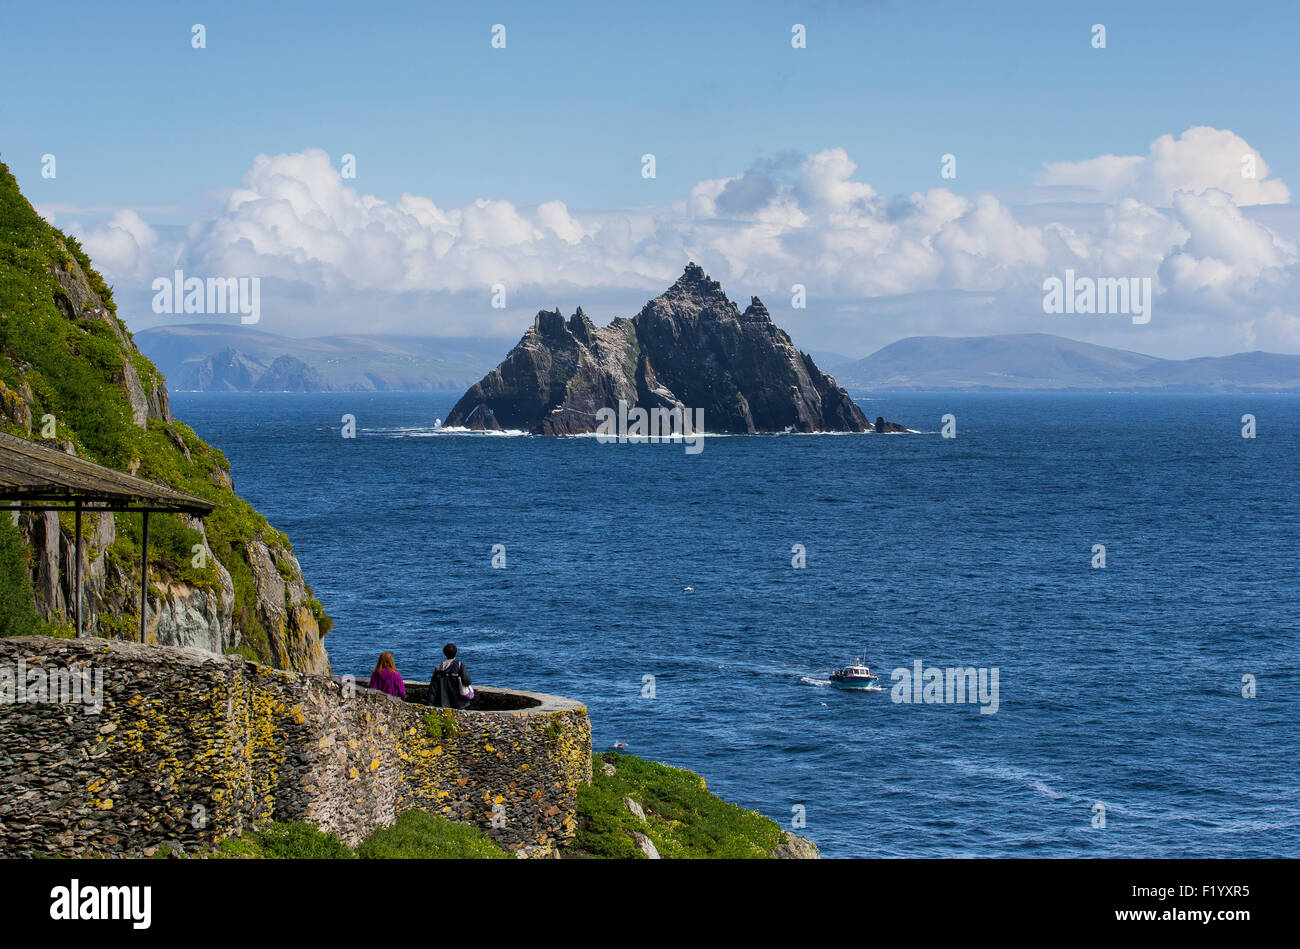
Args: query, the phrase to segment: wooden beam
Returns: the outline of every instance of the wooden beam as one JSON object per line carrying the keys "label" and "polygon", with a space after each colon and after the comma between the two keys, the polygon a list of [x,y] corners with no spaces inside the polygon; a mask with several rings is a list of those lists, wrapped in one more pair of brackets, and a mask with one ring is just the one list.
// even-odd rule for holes
{"label": "wooden beam", "polygon": [[75,561],[74,572],[75,600],[75,631],[77,639],[82,636],[82,608],[83,604],[82,593],[82,505],[78,501],[75,508],[75,519],[74,552]]}
{"label": "wooden beam", "polygon": [[[139,512],[189,514],[200,517],[209,512],[168,506],[162,507],[150,505],[115,504],[82,504],[82,511],[88,513],[112,513]],[[2,509],[7,511],[28,512],[66,512],[71,513],[76,510],[75,505],[65,504],[58,505],[50,504],[32,504],[19,501]],[[0,495],[0,503],[10,499]]]}
{"label": "wooden beam", "polygon": [[145,510],[142,514],[141,594],[141,613],[140,642],[145,643],[147,608],[147,590],[149,570],[149,512]]}

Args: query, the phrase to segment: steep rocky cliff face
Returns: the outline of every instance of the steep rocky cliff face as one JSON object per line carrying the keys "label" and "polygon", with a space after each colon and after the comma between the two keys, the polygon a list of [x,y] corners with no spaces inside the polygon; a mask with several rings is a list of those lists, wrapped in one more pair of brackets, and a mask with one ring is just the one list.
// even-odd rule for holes
{"label": "steep rocky cliff face", "polygon": [[[227,459],[171,415],[166,382],[153,364],[140,353],[115,308],[111,293],[76,241],[43,221],[24,199],[7,167],[0,163],[0,426],[6,431],[217,502],[221,506],[204,520],[174,515],[151,515],[149,608],[145,639],[153,644],[198,646],[216,652],[238,651],[279,668],[328,673],[330,665],[321,640],[331,623],[305,582],[289,541],[234,492]],[[140,515],[101,513],[87,516],[83,525],[85,630],[94,636],[139,639]],[[74,598],[73,518],[66,513],[7,515],[22,535],[35,606],[48,632],[69,632]]]}
{"label": "steep rocky cliff face", "polygon": [[701,268],[692,263],[668,291],[652,300],[632,319],[619,318],[599,328],[580,309],[566,320],[559,311],[541,313],[506,359],[463,396],[446,420],[446,426],[479,429],[518,429],[540,434],[576,434],[597,431],[597,411],[625,401],[630,407],[703,410],[705,431],[728,433],[844,431],[865,432],[873,428],[854,401],[777,327],[757,296],[743,312]]}

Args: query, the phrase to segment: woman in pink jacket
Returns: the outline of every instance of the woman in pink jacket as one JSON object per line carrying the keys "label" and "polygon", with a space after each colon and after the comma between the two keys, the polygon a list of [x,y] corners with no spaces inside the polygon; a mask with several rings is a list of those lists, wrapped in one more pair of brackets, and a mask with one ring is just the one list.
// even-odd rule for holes
{"label": "woman in pink jacket", "polygon": [[376,666],[369,683],[369,688],[377,690],[405,699],[406,694],[403,680],[396,670],[393,655],[386,651],[380,655]]}

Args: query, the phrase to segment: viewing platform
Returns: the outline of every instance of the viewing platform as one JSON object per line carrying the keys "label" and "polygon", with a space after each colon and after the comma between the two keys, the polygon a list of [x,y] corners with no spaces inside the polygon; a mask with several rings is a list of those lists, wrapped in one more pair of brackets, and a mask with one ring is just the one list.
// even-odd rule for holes
{"label": "viewing platform", "polygon": [[585,706],[564,697],[476,685],[474,705],[465,711],[424,706],[428,683],[407,682],[408,702],[365,687],[369,680],[284,671],[195,648],[156,646],[94,638],[17,637],[0,640],[0,667],[21,673],[25,691],[0,703],[0,857],[31,855],[137,855],[161,843],[201,849],[266,822],[306,820],[354,845],[410,808],[477,825],[505,849],[526,856],[546,856],[575,832],[577,790],[591,780],[591,726]]}
{"label": "viewing platform", "polygon": [[[543,693],[477,685],[473,686],[475,697],[464,711],[493,713],[508,712],[519,712],[539,715],[585,709],[582,704],[560,696]],[[398,696],[388,696],[391,700],[412,705],[426,706],[429,692],[429,682],[403,680],[406,691],[405,700]],[[351,680],[357,690],[382,695],[387,694],[367,687],[369,676],[345,676],[334,676],[333,680],[344,687]]]}

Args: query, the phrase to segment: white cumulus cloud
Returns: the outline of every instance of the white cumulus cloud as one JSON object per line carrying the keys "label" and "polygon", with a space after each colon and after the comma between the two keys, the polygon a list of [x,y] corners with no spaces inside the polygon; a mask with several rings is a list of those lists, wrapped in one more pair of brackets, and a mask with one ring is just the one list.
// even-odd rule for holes
{"label": "white cumulus cloud", "polygon": [[1187,129],[1178,139],[1167,133],[1152,142],[1146,155],[1106,155],[1077,162],[1048,163],[1040,180],[1045,185],[1078,187],[1109,203],[1128,196],[1161,207],[1170,206],[1176,193],[1183,190],[1198,193],[1211,187],[1226,192],[1239,205],[1289,203],[1289,189],[1281,180],[1268,178],[1268,167],[1263,158],[1241,137],[1230,131],[1203,126]]}
{"label": "white cumulus cloud", "polygon": [[79,240],[98,269],[112,275],[132,279],[143,279],[151,275],[152,264],[157,258],[156,252],[159,248],[158,234],[135,210],[123,209],[115,212],[107,222],[101,225],[84,227],[79,223],[71,223],[66,230]]}
{"label": "white cumulus cloud", "polygon": [[[1295,241],[1276,228],[1287,219],[1289,192],[1246,141],[1230,131],[1199,127],[1157,139],[1143,156],[1109,156],[1047,166],[1043,184],[1075,187],[1092,197],[1092,207],[1007,204],[990,194],[963,196],[941,187],[889,198],[856,177],[857,165],[842,147],[758,164],[732,176],[701,181],[666,206],[627,210],[577,210],[556,199],[528,208],[486,195],[458,207],[441,206],[434,197],[406,194],[391,202],[364,193],[345,180],[322,149],[258,157],[216,215],[193,223],[183,236],[164,239],[135,212],[120,211],[104,224],[75,230],[109,277],[144,282],[179,265],[192,275],[269,277],[263,308],[271,331],[357,331],[357,312],[369,313],[366,326],[415,332],[514,334],[532,315],[484,311],[493,284],[505,284],[515,305],[584,306],[602,319],[625,314],[675,279],[688,259],[699,261],[737,298],[760,292],[774,308],[796,282],[808,287],[809,309],[777,317],[811,345],[868,350],[921,327],[951,334],[1036,330],[1088,336],[1098,324],[1043,324],[1042,281],[1067,269],[1098,276],[1152,277],[1159,295],[1150,331],[1189,341],[1255,339],[1274,346],[1300,347],[1300,312],[1294,303],[1300,272]],[[935,294],[971,294],[962,305],[938,312]],[[593,298],[632,303],[613,312],[592,311]],[[1242,178],[1241,155],[1254,155],[1257,178]]]}

